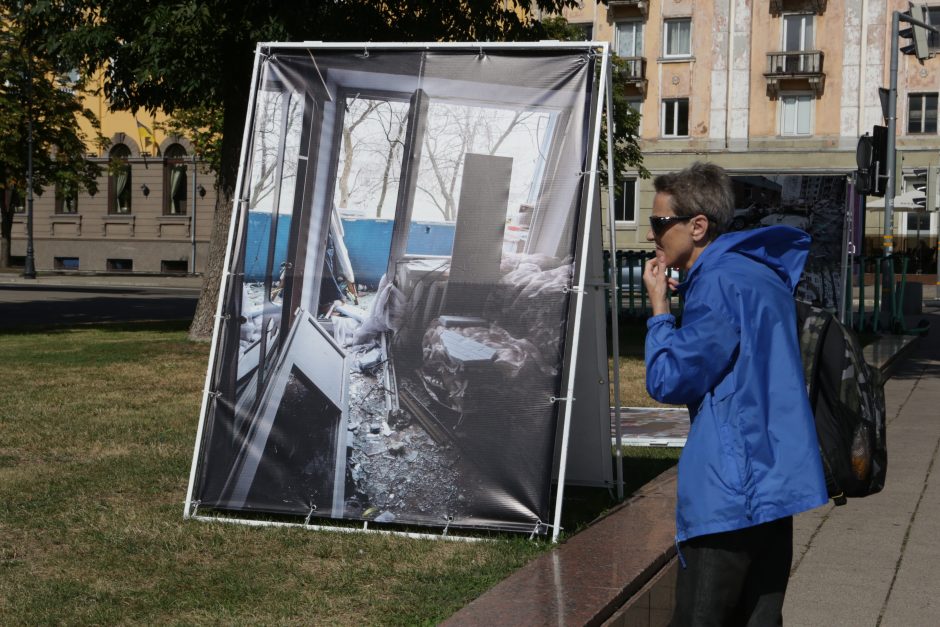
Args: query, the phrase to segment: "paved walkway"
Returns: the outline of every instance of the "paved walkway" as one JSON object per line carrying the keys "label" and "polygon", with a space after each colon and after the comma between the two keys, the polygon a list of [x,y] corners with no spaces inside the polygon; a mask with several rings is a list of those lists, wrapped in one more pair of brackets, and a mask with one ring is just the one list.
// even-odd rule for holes
{"label": "paved walkway", "polygon": [[889,460],[886,486],[882,493],[838,507],[830,505],[796,517],[794,563],[784,613],[786,626],[940,626],[940,466],[936,466],[940,444],[940,312],[931,306],[931,335],[921,341],[910,357],[900,364],[886,385]]}

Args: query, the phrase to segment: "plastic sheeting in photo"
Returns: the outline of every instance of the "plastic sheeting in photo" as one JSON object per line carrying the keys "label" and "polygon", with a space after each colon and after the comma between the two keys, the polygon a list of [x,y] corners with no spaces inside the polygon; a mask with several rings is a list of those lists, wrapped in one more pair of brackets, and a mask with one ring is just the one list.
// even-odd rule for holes
{"label": "plastic sheeting in photo", "polygon": [[569,331],[569,290],[576,265],[575,247],[581,225],[596,58],[588,43],[580,47],[339,49],[273,45],[261,54],[242,169],[240,196],[215,358],[210,366],[212,401],[207,406],[191,496],[202,508],[425,525],[529,531],[548,516],[560,393]]}

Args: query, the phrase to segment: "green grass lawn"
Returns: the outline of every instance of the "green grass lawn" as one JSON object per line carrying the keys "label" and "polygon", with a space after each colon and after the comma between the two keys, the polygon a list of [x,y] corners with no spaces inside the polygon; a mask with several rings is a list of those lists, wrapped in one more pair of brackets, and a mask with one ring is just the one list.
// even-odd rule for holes
{"label": "green grass lawn", "polygon": [[[524,537],[502,536],[485,543],[446,542],[373,535],[332,533],[280,528],[253,528],[183,520],[182,512],[209,346],[187,342],[183,324],[149,324],[24,332],[0,335],[0,359],[7,367],[0,389],[0,623],[135,624],[139,623],[372,624],[432,624],[446,617],[548,547],[547,542],[530,542]],[[673,456],[633,462],[639,454],[627,456],[628,477],[638,485],[675,462]],[[571,493],[572,530],[610,505]]]}

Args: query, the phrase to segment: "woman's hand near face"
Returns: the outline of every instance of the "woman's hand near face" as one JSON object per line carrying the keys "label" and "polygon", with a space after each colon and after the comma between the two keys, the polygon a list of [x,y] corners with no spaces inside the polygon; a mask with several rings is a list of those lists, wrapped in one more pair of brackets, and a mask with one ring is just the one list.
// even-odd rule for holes
{"label": "woman's hand near face", "polygon": [[661,264],[657,258],[652,258],[647,261],[644,268],[643,280],[650,298],[653,315],[665,314],[670,312],[669,301],[669,289],[675,289],[678,283],[675,279],[667,276],[667,268]]}

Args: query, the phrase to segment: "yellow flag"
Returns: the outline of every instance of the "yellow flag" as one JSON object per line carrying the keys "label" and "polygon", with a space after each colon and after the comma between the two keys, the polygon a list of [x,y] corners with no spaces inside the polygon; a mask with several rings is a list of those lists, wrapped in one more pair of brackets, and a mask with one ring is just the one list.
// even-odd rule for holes
{"label": "yellow flag", "polygon": [[160,153],[159,146],[151,129],[147,126],[138,121],[135,116],[135,121],[137,126],[142,152],[149,152],[152,154],[159,156]]}

